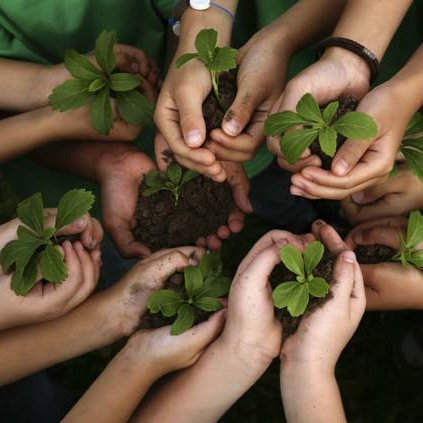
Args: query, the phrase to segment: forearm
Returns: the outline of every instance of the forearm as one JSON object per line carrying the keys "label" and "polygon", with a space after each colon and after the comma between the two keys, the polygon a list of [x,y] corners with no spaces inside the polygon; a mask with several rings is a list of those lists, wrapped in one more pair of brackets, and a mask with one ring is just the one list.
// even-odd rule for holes
{"label": "forearm", "polygon": [[130,347],[131,339],[128,343],[109,364],[99,377],[63,420],[64,423],[75,423],[95,421],[105,423],[127,422],[131,415],[150,387],[160,375],[152,365],[146,361],[141,361],[139,355]]}
{"label": "forearm", "polygon": [[298,365],[286,364],[281,364],[281,389],[283,405],[286,418],[289,423],[339,423],[346,422],[342,401],[333,370],[326,370],[318,369],[314,366],[308,366],[303,363]]}
{"label": "forearm", "polygon": [[188,421],[199,423],[208,423],[216,422],[233,403],[254,384],[265,370],[268,364],[258,371],[253,368],[258,365],[255,360],[251,359],[247,363],[239,358],[235,350],[226,348],[219,338],[215,343],[211,345],[197,363],[189,369],[183,371],[156,392],[143,403],[131,422],[138,423],[147,421],[153,423],[184,423]]}

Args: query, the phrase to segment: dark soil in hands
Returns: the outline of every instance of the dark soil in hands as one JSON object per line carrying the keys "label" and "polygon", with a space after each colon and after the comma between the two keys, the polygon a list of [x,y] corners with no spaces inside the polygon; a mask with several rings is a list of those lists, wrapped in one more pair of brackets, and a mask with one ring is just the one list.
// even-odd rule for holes
{"label": "dark soil in hands", "polygon": [[237,85],[236,81],[237,77],[237,70],[232,70],[228,72],[222,72],[219,77],[219,81],[218,86],[220,95],[218,100],[215,95],[213,89],[208,95],[203,104],[203,114],[206,124],[207,135],[214,129],[221,127],[223,119],[227,111],[235,99],[237,92]]}
{"label": "dark soil in hands", "polygon": [[136,225],[134,232],[135,239],[145,245],[153,251],[179,246],[194,245],[198,238],[208,236],[216,233],[219,227],[227,224],[229,215],[235,207],[231,187],[227,182],[217,183],[204,176],[200,175],[182,186],[180,197],[177,205],[172,193],[168,191],[160,191],[148,197],[143,196],[143,192],[146,186],[143,181],[140,186],[138,202],[135,213]]}
{"label": "dark soil in hands", "polygon": [[360,245],[356,247],[354,251],[357,257],[357,261],[361,264],[374,264],[386,262],[390,262],[392,258],[397,252],[397,251],[389,247],[382,245]]}
{"label": "dark soil in hands", "polygon": [[[308,315],[325,304],[332,296],[331,291],[323,298],[319,298],[311,297],[305,313],[301,316],[297,317],[292,317],[286,308],[281,309],[275,308],[275,312],[276,318],[282,322],[283,330],[283,341],[296,332],[300,323],[302,318]],[[313,272],[313,276],[324,278],[328,283],[332,283],[332,271],[335,259],[335,257],[326,252],[323,258]],[[269,278],[269,281],[272,287],[272,290],[277,287],[280,283],[294,281],[296,280],[296,275],[288,270],[281,262],[274,269]]]}
{"label": "dark soil in hands", "polygon": [[[353,111],[357,108],[358,104],[358,100],[351,96],[339,99],[339,107],[333,119],[336,120],[348,112]],[[321,149],[320,145],[316,139],[310,147],[312,154],[319,156],[322,162],[322,168],[326,170],[331,170],[332,158],[324,153]],[[337,150],[341,147],[346,140],[345,136],[338,134],[337,143]],[[321,108],[323,111],[324,107]]]}
{"label": "dark soil in hands", "polygon": [[[165,326],[170,325],[175,321],[177,316],[170,317],[166,317],[159,313],[154,313],[146,312],[142,318],[140,326],[140,329],[153,329]],[[170,277],[165,284],[165,289],[170,289],[179,293],[184,297],[186,297],[185,287],[184,280],[184,273],[176,273]],[[202,322],[207,320],[212,313],[208,313],[197,308],[193,308],[195,309],[195,316],[194,325]]]}

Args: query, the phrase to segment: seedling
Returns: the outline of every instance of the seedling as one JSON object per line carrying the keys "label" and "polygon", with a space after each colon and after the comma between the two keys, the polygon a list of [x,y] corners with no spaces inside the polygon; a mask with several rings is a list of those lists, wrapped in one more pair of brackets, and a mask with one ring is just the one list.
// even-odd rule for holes
{"label": "seedling", "polygon": [[90,108],[91,124],[99,134],[108,135],[114,126],[111,100],[115,98],[118,111],[122,119],[129,124],[142,127],[150,125],[153,120],[154,104],[139,91],[140,81],[134,74],[115,72],[117,61],[113,51],[117,38],[115,31],[103,31],[96,40],[95,52],[96,66],[85,56],[72,49],[66,52],[64,63],[66,68],[75,79],[68,80],[55,88],[49,98],[49,103],[52,108],[62,112],[79,108],[88,103]]}
{"label": "seedling", "polygon": [[279,284],[272,292],[274,306],[281,309],[286,307],[292,317],[297,317],[303,315],[309,303],[311,297],[323,298],[329,293],[329,285],[323,278],[315,277],[313,272],[322,259],[324,252],[324,247],[322,243],[318,241],[314,241],[307,246],[302,255],[299,249],[292,245],[288,245],[281,248],[280,253],[280,258],[285,267],[296,275],[296,280]]}
{"label": "seedling", "polygon": [[185,295],[179,293],[170,289],[164,289],[154,292],[151,296],[148,306],[150,313],[160,313],[166,317],[172,317],[177,315],[176,319],[171,327],[171,335],[179,335],[191,328],[194,322],[196,308],[206,312],[213,312],[222,308],[221,301],[217,298],[225,296],[228,293],[231,281],[229,278],[222,276],[222,263],[219,257],[216,253],[207,253],[196,267],[189,267],[184,271]]}
{"label": "seedling", "polygon": [[[377,125],[371,117],[361,112],[348,112],[335,120],[335,116],[339,106],[339,101],[330,102],[322,111],[312,94],[307,93],[301,98],[296,107],[296,112],[290,111],[285,111],[273,114],[266,120],[264,128],[266,136],[276,136],[282,134],[280,141],[280,148],[286,159],[290,164],[294,165],[309,146],[317,139],[323,152],[332,158],[335,154],[337,147],[337,138],[339,134],[349,139],[358,140],[369,140],[377,135]],[[293,127],[292,131],[284,132]],[[302,128],[294,128],[299,126]]]}
{"label": "seedling", "polygon": [[90,210],[95,199],[92,193],[82,189],[75,189],[64,194],[59,203],[55,227],[44,227],[44,221],[43,202],[41,194],[37,193],[20,203],[17,208],[17,217],[27,226],[19,225],[17,232],[18,239],[9,242],[0,253],[0,264],[4,272],[14,271],[11,282],[11,289],[18,295],[26,296],[36,284],[37,275],[39,271],[44,280],[53,283],[59,283],[64,281],[68,274],[67,268],[64,262],[64,258],[56,247],[56,234],[58,230],[80,218]]}
{"label": "seedling", "polygon": [[409,217],[407,227],[406,238],[401,237],[401,247],[397,254],[395,254],[392,260],[401,262],[404,267],[415,267],[418,269],[423,270],[423,251],[415,251],[416,247],[423,241],[423,215],[418,211],[413,211]]}
{"label": "seedling", "polygon": [[147,174],[145,178],[145,182],[147,186],[143,193],[146,198],[159,191],[169,191],[173,194],[176,206],[178,203],[182,186],[198,176],[198,173],[188,170],[184,172],[181,166],[176,163],[171,163],[165,172],[156,171],[152,171]]}
{"label": "seedling", "polygon": [[407,161],[410,168],[415,175],[423,182],[423,113],[417,112],[409,123],[403,140],[400,149],[400,151],[404,156]]}
{"label": "seedling", "polygon": [[218,33],[212,29],[204,29],[198,33],[195,42],[197,52],[185,54],[179,57],[176,62],[176,67],[179,68],[191,60],[196,59],[200,60],[209,69],[213,88],[216,99],[219,100],[219,93],[218,86],[219,76],[221,72],[228,71],[237,67],[236,61],[237,51],[236,49],[229,47],[225,47],[221,48],[216,46]]}

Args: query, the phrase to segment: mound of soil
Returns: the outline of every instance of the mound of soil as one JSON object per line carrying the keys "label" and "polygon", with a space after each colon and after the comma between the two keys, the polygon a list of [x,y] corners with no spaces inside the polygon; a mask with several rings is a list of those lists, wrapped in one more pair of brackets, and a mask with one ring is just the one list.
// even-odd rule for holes
{"label": "mound of soil", "polygon": [[[160,313],[153,313],[148,312],[143,315],[140,326],[140,329],[153,329],[161,327],[172,324],[175,320],[176,316],[171,317],[169,318],[164,316]],[[184,275],[181,273],[176,273],[170,277],[165,284],[166,289],[170,289],[179,293],[186,298],[186,294],[184,286]],[[208,313],[199,309],[195,308],[195,317],[194,324],[200,323],[208,319],[208,317],[213,313]]]}
{"label": "mound of soil", "polygon": [[146,186],[143,181],[139,188],[138,202],[135,213],[136,226],[134,230],[135,239],[155,251],[165,248],[186,245],[194,245],[198,238],[216,233],[219,227],[227,224],[228,216],[235,206],[230,185],[226,182],[220,183],[215,182],[206,177],[200,175],[182,186],[180,197],[177,205],[172,193],[168,191],[160,191],[148,197],[143,195]]}
{"label": "mound of soil", "polygon": [[[358,104],[358,100],[351,96],[339,99],[339,107],[333,119],[336,120],[348,112],[353,111],[357,108]],[[316,155],[320,157],[322,162],[322,168],[326,170],[331,170],[332,158],[324,153],[321,149],[320,145],[316,139],[310,146],[311,153]],[[343,135],[338,134],[337,143],[337,151],[347,139]],[[322,106],[321,110],[325,109]]]}
{"label": "mound of soil", "polygon": [[360,264],[375,264],[380,263],[387,262],[391,261],[392,257],[397,253],[397,251],[389,247],[382,245],[375,244],[377,245],[360,245],[355,248],[355,252],[357,260]]}
{"label": "mound of soil", "polygon": [[213,89],[209,94],[205,100],[202,108],[203,114],[206,124],[207,133],[211,132],[213,129],[220,128],[224,117],[227,111],[235,99],[237,91],[237,85],[236,81],[237,77],[237,70],[232,70],[228,72],[222,72],[219,77],[219,81],[218,85],[219,91],[219,100],[215,97]]}

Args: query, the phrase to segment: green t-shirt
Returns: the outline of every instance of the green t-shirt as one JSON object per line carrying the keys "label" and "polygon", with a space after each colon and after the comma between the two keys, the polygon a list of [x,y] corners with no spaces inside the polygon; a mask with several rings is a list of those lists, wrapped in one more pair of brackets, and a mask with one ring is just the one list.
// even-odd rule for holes
{"label": "green t-shirt", "polygon": [[[73,48],[85,53],[93,48],[97,36],[104,29],[115,29],[120,42],[133,45],[143,49],[160,65],[164,66],[165,54],[165,33],[167,21],[177,1],[172,0],[0,0],[0,56],[15,59],[47,64],[62,62],[66,49]],[[56,204],[61,194],[72,187],[88,184],[75,176],[59,174],[36,165],[26,158],[20,158],[3,165],[3,171],[21,197],[25,197],[34,192],[39,191],[43,192],[49,206]],[[278,17],[296,2],[295,0],[240,0],[234,30],[234,45],[238,47],[245,43],[252,34]],[[388,78],[401,67],[416,48],[421,38],[421,33],[417,11],[418,6],[414,4],[394,40],[383,63],[383,73],[381,80]],[[273,157],[264,147],[251,162],[244,164],[251,178],[269,165]],[[314,61],[315,55],[311,48],[296,55],[290,66],[290,76],[294,75]],[[144,131],[137,141],[143,151],[153,155],[152,132]]]}

